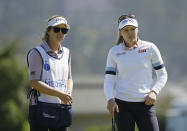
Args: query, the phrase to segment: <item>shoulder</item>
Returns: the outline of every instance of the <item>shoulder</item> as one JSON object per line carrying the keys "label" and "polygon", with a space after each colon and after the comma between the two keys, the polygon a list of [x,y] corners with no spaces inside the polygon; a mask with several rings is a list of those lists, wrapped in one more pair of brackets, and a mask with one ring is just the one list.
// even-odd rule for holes
{"label": "shoulder", "polygon": [[64,47],[62,47],[63,51],[70,52],[70,50],[66,47],[62,46]]}
{"label": "shoulder", "polygon": [[144,46],[151,47],[155,44],[154,43],[147,41],[141,40],[141,45]]}
{"label": "shoulder", "polygon": [[145,41],[141,40],[141,46],[144,46],[146,48],[150,48],[148,49],[155,50],[156,49],[157,51],[157,47],[153,42]]}
{"label": "shoulder", "polygon": [[[32,59],[42,59],[42,56],[38,49],[35,47],[31,49],[30,49],[27,55],[27,60],[30,61]],[[37,47],[38,47],[38,46],[37,45]]]}
{"label": "shoulder", "polygon": [[27,55],[27,61],[28,65],[33,62],[34,63],[36,64],[37,62],[42,61],[42,57],[38,50],[35,48],[31,48],[33,49],[30,49]]}
{"label": "shoulder", "polygon": [[121,45],[114,45],[111,49],[110,47],[109,53],[115,53],[119,51],[121,49]]}
{"label": "shoulder", "polygon": [[65,55],[70,57],[71,54],[69,49],[68,48],[63,46],[62,48],[63,52]]}
{"label": "shoulder", "polygon": [[40,55],[39,51],[35,48],[31,48],[33,49],[30,49],[28,53],[28,57],[31,56],[33,56]]}

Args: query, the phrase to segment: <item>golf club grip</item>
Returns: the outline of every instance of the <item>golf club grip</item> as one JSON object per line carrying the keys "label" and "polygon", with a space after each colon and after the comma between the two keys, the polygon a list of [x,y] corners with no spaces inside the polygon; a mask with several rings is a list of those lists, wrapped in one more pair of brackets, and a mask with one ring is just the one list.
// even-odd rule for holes
{"label": "golf club grip", "polygon": [[112,120],[112,131],[115,131],[115,121],[113,117]]}

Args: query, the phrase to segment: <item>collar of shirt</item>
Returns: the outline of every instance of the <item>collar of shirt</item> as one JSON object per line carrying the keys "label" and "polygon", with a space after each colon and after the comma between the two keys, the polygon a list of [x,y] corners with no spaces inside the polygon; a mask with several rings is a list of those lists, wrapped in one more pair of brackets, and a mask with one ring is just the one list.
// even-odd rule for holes
{"label": "collar of shirt", "polygon": [[[41,45],[45,48],[46,52],[52,52],[56,53],[56,52],[52,50],[49,46],[45,40],[44,43]],[[60,54],[63,52],[63,49],[61,45],[60,45],[57,53]]]}
{"label": "collar of shirt", "polygon": [[[60,44],[58,52],[53,51],[49,46],[45,40],[42,45],[41,45],[50,56],[57,58],[61,57],[61,56],[63,53],[63,49],[61,45]],[[59,57],[59,55],[60,55],[60,56]]]}
{"label": "collar of shirt", "polygon": [[140,42],[140,40],[138,40],[134,46],[130,48],[126,46],[124,42],[120,44],[123,49],[126,50],[130,51],[138,47]]}

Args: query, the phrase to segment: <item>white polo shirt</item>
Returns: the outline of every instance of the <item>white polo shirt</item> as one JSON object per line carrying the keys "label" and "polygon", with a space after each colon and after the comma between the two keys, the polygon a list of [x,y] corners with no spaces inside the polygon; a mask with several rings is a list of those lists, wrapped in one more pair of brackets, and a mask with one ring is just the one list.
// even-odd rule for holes
{"label": "white polo shirt", "polygon": [[[105,74],[104,88],[106,97],[107,99],[108,100],[115,97],[122,100],[132,102],[140,102],[144,101],[145,97],[151,90],[156,91],[157,95],[164,86],[167,80],[167,74],[165,69],[164,64],[159,51],[157,47],[152,43],[140,40],[137,43],[134,47],[130,48],[125,47],[124,43],[122,43],[118,45],[113,46],[110,50],[108,54],[106,67]],[[157,78],[157,80],[155,84],[154,84],[152,76],[152,68],[154,68],[156,72]],[[115,90],[115,96],[114,93],[114,86],[116,87]]]}

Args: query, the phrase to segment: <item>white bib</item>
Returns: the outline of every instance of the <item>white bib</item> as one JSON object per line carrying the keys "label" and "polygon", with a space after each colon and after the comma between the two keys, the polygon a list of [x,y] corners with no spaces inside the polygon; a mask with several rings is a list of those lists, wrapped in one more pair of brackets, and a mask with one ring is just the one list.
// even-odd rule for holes
{"label": "white bib", "polygon": [[[38,50],[42,57],[43,61],[42,73],[41,80],[42,81],[51,87],[56,89],[64,93],[66,93],[67,89],[68,71],[68,67],[69,51],[67,48],[63,47],[63,57],[62,57],[59,59],[53,57],[47,54],[45,50],[40,46],[37,46],[36,49]],[[40,93],[40,95],[38,98],[38,100],[42,102],[53,103],[61,103],[61,101],[58,97],[52,96],[42,93]]]}

